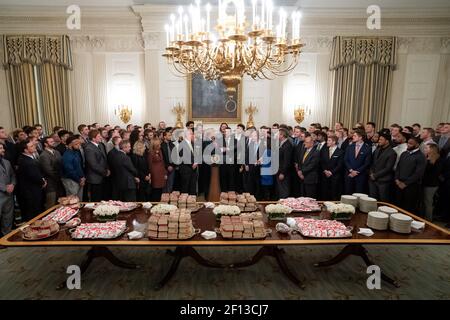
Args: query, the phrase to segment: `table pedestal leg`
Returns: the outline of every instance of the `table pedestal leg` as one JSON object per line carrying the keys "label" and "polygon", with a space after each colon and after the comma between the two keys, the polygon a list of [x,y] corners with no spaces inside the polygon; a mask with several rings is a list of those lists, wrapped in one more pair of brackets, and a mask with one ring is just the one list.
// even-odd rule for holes
{"label": "table pedestal leg", "polygon": [[[345,247],[342,250],[338,255],[329,260],[321,262],[314,264],[315,267],[323,267],[335,265],[344,260],[351,255],[353,255],[361,257],[367,266],[374,265],[368,256],[368,252],[362,245],[356,244],[350,244]],[[397,281],[394,280],[382,272],[381,273],[381,279],[394,286],[398,288],[400,286]]]}
{"label": "table pedestal leg", "polygon": [[202,257],[193,247],[189,246],[178,246],[174,251],[168,250],[166,252],[174,257],[171,266],[169,270],[161,281],[155,286],[155,290],[159,290],[173,277],[177,270],[182,259],[186,257],[191,257],[199,264],[206,267],[217,268],[226,268],[227,266],[215,263],[207,260]]}
{"label": "table pedestal leg", "polygon": [[[93,246],[86,254],[86,259],[82,262],[80,266],[80,271],[83,275],[95,258],[103,257],[107,259],[110,263],[121,268],[130,269],[136,269],[140,267],[135,264],[127,263],[121,260],[114,255],[107,247],[101,246]],[[57,291],[66,287],[66,280],[57,286]]]}
{"label": "table pedestal leg", "polygon": [[253,265],[257,263],[265,256],[269,256],[275,258],[280,268],[284,275],[296,285],[303,289],[306,287],[303,284],[294,274],[289,268],[283,256],[284,250],[276,246],[263,246],[252,258],[251,260],[237,263],[230,265],[231,268],[240,268],[249,266]]}

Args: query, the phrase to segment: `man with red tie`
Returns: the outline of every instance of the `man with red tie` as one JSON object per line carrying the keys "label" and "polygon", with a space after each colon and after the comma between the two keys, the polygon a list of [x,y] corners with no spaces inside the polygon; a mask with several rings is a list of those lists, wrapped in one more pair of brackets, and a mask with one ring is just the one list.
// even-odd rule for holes
{"label": "man with red tie", "polygon": [[364,142],[364,131],[357,129],[353,134],[352,139],[353,143],[347,147],[344,160],[345,162],[346,172],[344,180],[345,182],[345,193],[348,194],[365,192],[368,179],[368,170],[371,164],[372,156],[371,147]]}

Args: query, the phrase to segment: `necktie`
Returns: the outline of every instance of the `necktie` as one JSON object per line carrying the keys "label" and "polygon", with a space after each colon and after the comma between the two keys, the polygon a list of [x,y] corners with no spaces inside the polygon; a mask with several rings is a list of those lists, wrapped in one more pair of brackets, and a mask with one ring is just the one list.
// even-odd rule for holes
{"label": "necktie", "polygon": [[306,151],[303,158],[303,163],[307,157],[309,153],[309,150],[306,150]]}
{"label": "necktie", "polygon": [[357,144],[355,147],[355,158],[359,156],[358,155],[360,150],[360,145]]}

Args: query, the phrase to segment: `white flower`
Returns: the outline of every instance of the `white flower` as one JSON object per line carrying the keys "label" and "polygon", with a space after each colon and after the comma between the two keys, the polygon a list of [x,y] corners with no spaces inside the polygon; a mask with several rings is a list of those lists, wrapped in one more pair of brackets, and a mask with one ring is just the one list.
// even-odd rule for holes
{"label": "white flower", "polygon": [[241,211],[240,210],[238,206],[232,205],[219,205],[213,209],[213,213],[216,215],[239,215]]}
{"label": "white flower", "polygon": [[273,213],[277,213],[288,214],[292,212],[292,210],[290,207],[280,204],[270,204],[265,207],[265,212],[269,214]]}
{"label": "white flower", "polygon": [[178,209],[177,206],[168,204],[157,204],[157,205],[152,207],[151,209],[151,213],[167,214]]}
{"label": "white flower", "polygon": [[109,216],[118,215],[119,213],[119,207],[110,205],[100,205],[93,211],[94,216]]}
{"label": "white flower", "polygon": [[328,202],[324,202],[324,204],[327,208],[327,210],[331,213],[349,213],[354,214],[355,212],[355,207],[351,205],[347,204],[339,203]]}

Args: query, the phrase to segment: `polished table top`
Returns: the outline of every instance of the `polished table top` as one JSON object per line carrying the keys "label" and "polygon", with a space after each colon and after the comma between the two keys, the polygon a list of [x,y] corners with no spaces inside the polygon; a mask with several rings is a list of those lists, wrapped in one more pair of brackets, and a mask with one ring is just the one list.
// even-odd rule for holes
{"label": "polished table top", "polygon": [[[374,231],[374,236],[368,237],[357,233],[360,227],[366,227],[367,214],[358,212],[354,215],[350,221],[344,221],[345,224],[353,227],[353,234],[351,238],[328,239],[309,238],[296,234],[283,234],[276,232],[275,226],[279,221],[269,221],[264,213],[266,226],[273,231],[264,240],[235,240],[224,239],[218,234],[217,239],[204,240],[199,233],[189,240],[151,240],[145,237],[139,240],[129,240],[125,232],[120,238],[109,240],[72,240],[67,230],[61,230],[58,234],[46,239],[34,241],[22,240],[20,228],[0,239],[0,245],[9,246],[122,246],[212,246],[253,245],[264,245],[331,244],[450,244],[450,233],[444,229],[393,205],[379,202],[379,206],[386,205],[395,208],[400,212],[409,215],[414,219],[426,223],[425,230],[408,234],[401,234],[391,231]],[[202,208],[197,212],[192,214],[193,225],[197,229],[214,231],[220,224],[216,219],[211,209]],[[127,220],[128,232],[134,230],[135,223],[145,224],[151,213],[139,206],[136,210],[119,214],[118,220]],[[83,223],[97,222],[92,214],[92,210],[81,208],[79,215]],[[297,214],[293,215],[306,217],[315,216],[322,218],[330,217],[327,211],[313,213]],[[30,223],[43,217],[55,210],[59,206],[55,206],[41,214],[29,222]],[[262,202],[258,203],[263,214],[265,205],[271,202]]]}

